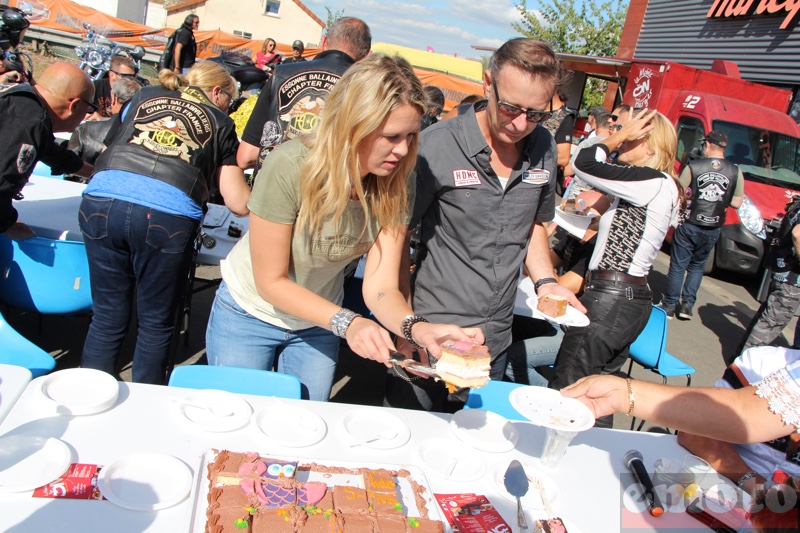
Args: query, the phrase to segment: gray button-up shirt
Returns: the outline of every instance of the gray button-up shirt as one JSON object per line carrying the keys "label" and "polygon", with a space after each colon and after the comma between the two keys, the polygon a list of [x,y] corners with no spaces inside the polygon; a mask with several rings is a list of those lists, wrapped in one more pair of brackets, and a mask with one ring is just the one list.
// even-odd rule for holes
{"label": "gray button-up shirt", "polygon": [[421,136],[417,170],[417,193],[410,227],[421,221],[421,252],[414,282],[414,311],[431,321],[483,328],[490,354],[497,356],[510,345],[514,302],[519,270],[524,261],[533,223],[553,220],[555,206],[556,146],[552,137],[543,127],[537,126],[527,138],[523,156],[513,170],[505,190],[490,164],[491,150],[477,123],[476,112],[486,107],[486,100],[478,102],[464,115],[430,126]]}

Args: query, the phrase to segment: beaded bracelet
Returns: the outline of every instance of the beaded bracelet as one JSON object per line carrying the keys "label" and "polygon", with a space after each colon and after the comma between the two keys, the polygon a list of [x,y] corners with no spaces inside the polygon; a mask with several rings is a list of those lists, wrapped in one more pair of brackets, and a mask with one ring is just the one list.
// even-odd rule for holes
{"label": "beaded bracelet", "polygon": [[633,416],[634,407],[635,403],[635,397],[632,385],[632,378],[627,378],[628,399],[629,403],[629,407],[627,412],[627,416]]}
{"label": "beaded bracelet", "polygon": [[415,342],[412,337],[412,331],[413,325],[417,323],[422,322],[428,323],[428,320],[418,315],[409,315],[404,318],[401,324],[401,328],[403,332],[404,338],[413,346],[418,349],[422,349],[422,347]]}
{"label": "beaded bracelet", "polygon": [[553,283],[558,283],[558,280],[552,277],[546,277],[538,280],[534,283],[534,288],[537,292],[542,285]]}

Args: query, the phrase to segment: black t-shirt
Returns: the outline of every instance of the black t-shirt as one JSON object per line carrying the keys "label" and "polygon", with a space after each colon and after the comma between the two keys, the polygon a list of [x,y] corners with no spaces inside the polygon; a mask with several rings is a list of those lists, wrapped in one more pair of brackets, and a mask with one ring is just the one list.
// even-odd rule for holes
{"label": "black t-shirt", "polygon": [[94,81],[95,91],[95,97],[94,102],[98,107],[98,111],[103,117],[110,118],[112,115],[111,104],[112,106],[111,97],[112,93],[111,88],[110,81],[107,77],[99,80]]}
{"label": "black t-shirt", "polygon": [[177,30],[176,40],[175,42],[182,45],[180,61],[180,68],[189,68],[195,63],[196,57],[196,43],[194,35],[192,31],[185,28],[186,27],[182,27]]}
{"label": "black t-shirt", "polygon": [[571,143],[572,141],[572,134],[574,127],[574,123],[575,121],[574,116],[570,111],[564,118],[558,128],[554,137],[556,144]]}
{"label": "black t-shirt", "polygon": [[281,64],[287,64],[298,63],[303,62],[308,60],[306,58],[301,56],[301,57],[296,59],[293,57],[289,57],[282,60]]}

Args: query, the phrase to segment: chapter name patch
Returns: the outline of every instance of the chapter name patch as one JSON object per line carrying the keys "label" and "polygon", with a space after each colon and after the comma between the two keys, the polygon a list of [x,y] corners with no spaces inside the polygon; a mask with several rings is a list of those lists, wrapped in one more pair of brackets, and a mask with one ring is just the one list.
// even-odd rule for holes
{"label": "chapter name patch", "polygon": [[536,185],[542,185],[548,183],[550,175],[550,171],[543,169],[531,169],[531,170],[523,172],[522,177],[522,182]]}
{"label": "chapter name patch", "polygon": [[453,170],[454,184],[456,187],[460,187],[476,185],[482,185],[477,171],[471,170]]}

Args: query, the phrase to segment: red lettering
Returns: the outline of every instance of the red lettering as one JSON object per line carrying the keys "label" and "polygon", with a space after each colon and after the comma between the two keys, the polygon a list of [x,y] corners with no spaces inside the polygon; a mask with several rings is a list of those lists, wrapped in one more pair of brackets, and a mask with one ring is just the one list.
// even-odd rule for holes
{"label": "red lettering", "polygon": [[800,0],[760,0],[754,11],[752,10],[755,0],[715,0],[707,13],[706,18],[718,18],[738,16],[744,16],[751,12],[753,15],[774,14],[784,10],[787,14],[781,24],[780,29],[786,29],[792,22],[800,12]]}

